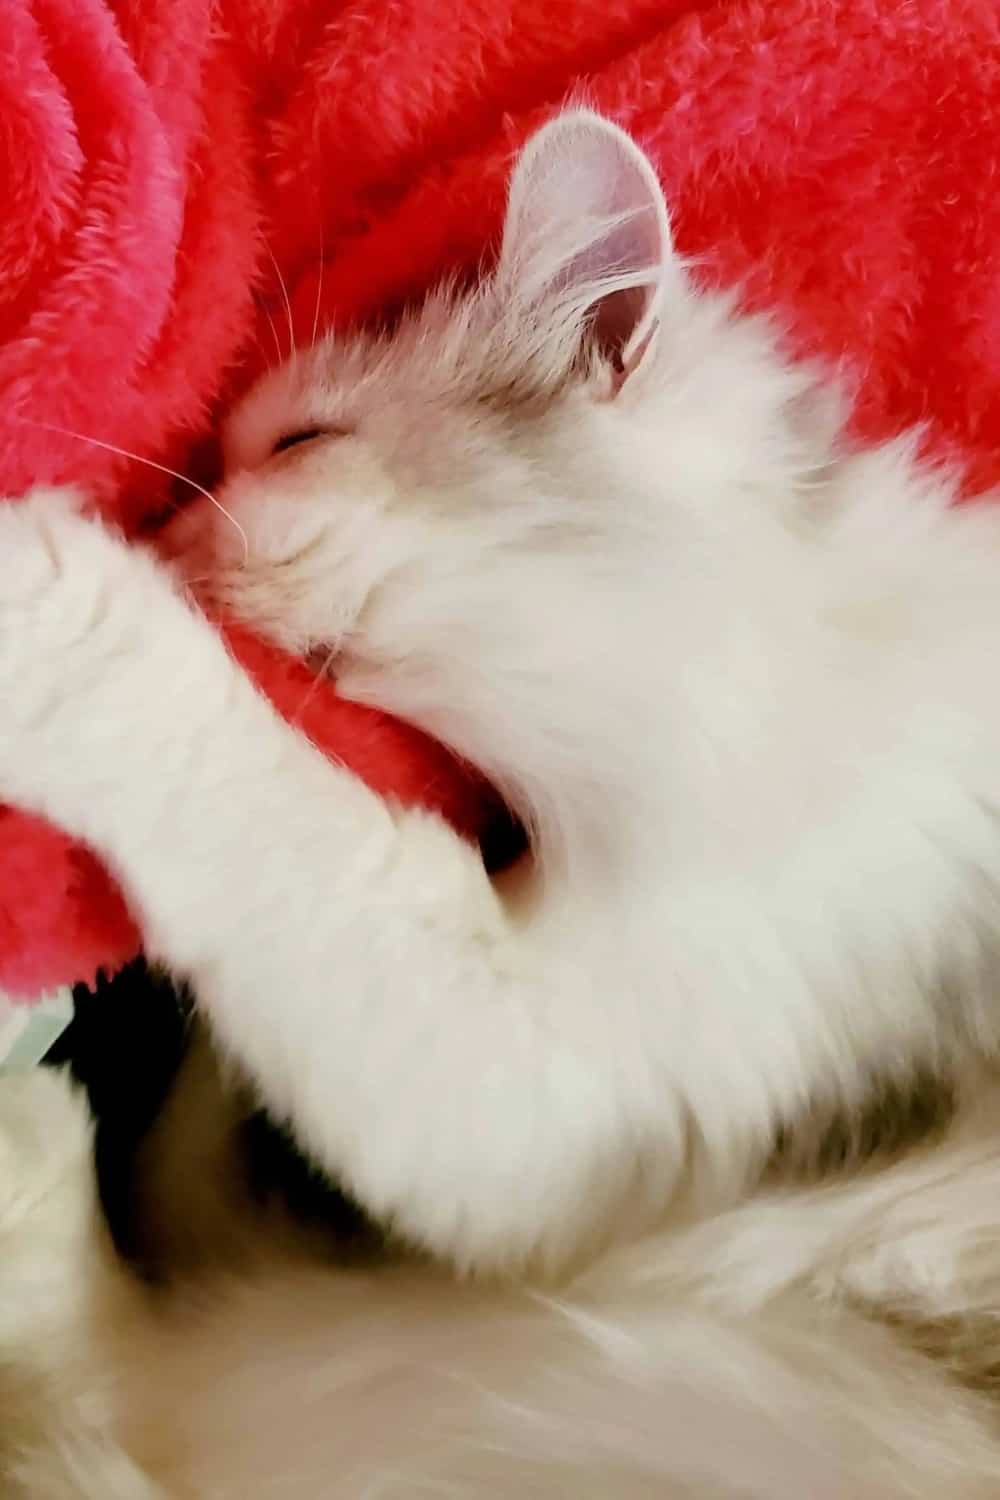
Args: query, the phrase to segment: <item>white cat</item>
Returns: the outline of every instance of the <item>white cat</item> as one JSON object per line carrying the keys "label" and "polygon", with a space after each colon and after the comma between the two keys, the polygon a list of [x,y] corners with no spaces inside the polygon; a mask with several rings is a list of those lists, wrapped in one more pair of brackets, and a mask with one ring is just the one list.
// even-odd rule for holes
{"label": "white cat", "polygon": [[191,980],[211,1024],[308,1149],[378,1217],[463,1268],[556,1270],[608,1238],[739,1200],[804,1113],[860,1109],[874,1076],[900,1083],[927,1068],[954,1075],[997,1045],[1000,1015],[991,980],[1000,920],[1000,704],[990,688],[1000,634],[1000,510],[954,506],[950,482],[916,465],[912,441],[855,454],[838,444],[835,402],[779,357],[770,329],[693,288],[672,249],[661,188],[639,148],[607,121],[574,111],[539,132],[515,168],[498,270],[473,295],[436,294],[388,339],[321,343],[263,381],[230,421],[223,507],[192,512],[170,539],[180,573],[286,646],[329,652],[343,690],[419,723],[489,774],[532,832],[534,862],[493,886],[476,853],[431,815],[391,808],[280,721],[160,564],[48,493],[0,507],[0,792],[91,842],[117,872],[141,916],[149,949]]}

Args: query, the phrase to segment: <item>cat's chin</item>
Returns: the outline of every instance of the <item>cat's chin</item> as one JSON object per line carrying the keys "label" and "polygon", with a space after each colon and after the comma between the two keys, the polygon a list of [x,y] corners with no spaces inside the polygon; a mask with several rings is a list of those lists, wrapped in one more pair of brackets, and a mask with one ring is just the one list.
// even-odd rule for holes
{"label": "cat's chin", "polygon": [[[310,672],[330,685],[341,700],[374,710],[400,721],[409,722],[407,714],[391,701],[392,694],[387,691],[385,674],[359,663],[341,644],[325,642],[312,646],[299,656]],[[428,732],[422,726],[418,726],[424,734]]]}
{"label": "cat's chin", "polygon": [[394,703],[386,692],[384,674],[360,664],[334,647],[316,647],[309,652],[306,659],[311,670],[330,681],[338,697],[415,728],[463,765],[487,788],[492,811],[480,833],[479,842],[487,870],[493,875],[509,872],[516,866],[524,870],[530,864],[531,846],[526,829],[481,769],[471,764],[450,745],[440,740],[423,724],[412,719]]}
{"label": "cat's chin", "polygon": [[399,717],[385,701],[385,693],[380,691],[380,682],[385,683],[380,674],[357,665],[342,653],[335,650],[328,650],[324,659],[323,651],[315,653],[319,658],[317,670],[323,671],[333,679],[339,696],[348,701],[379,709]]}

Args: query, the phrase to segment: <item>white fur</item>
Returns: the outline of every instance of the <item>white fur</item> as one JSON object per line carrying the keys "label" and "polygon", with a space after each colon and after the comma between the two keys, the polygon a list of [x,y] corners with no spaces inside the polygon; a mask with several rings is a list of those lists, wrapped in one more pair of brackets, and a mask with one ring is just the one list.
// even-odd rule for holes
{"label": "white fur", "polygon": [[[436,294],[390,338],[321,343],[266,379],[230,422],[225,503],[244,535],[209,506],[191,514],[170,541],[181,572],[287,645],[335,650],[344,690],[420,723],[494,777],[533,832],[536,869],[492,887],[476,855],[431,816],[391,809],[279,722],[158,565],[48,495],[0,508],[0,791],[91,841],[121,875],[153,950],[192,979],[211,1024],[310,1149],[376,1214],[465,1267],[559,1266],[607,1237],[736,1200],[755,1180],[781,1126],[811,1103],[858,1104],[871,1073],[960,1065],[997,1045],[998,1015],[990,983],[1000,883],[1000,710],[991,686],[1000,614],[1000,515],[995,506],[955,509],[949,480],[919,467],[910,441],[855,455],[838,448],[830,399],[781,359],[770,328],[693,289],[671,249],[660,191],[639,149],[606,122],[575,112],[542,131],[517,172],[498,272],[470,297]],[[277,438],[313,426],[337,433],[271,457]]]}
{"label": "white fur", "polygon": [[[558,1500],[942,1500],[992,1500],[1000,1483],[1000,1446],[988,1406],[848,1304],[850,1255],[864,1252],[866,1229],[900,1257],[929,1233],[953,1264],[952,1292],[966,1305],[993,1306],[1000,1288],[996,1255],[1000,1177],[996,1155],[980,1145],[976,1162],[959,1143],[939,1153],[935,1168],[883,1175],[880,1194],[860,1211],[850,1188],[739,1210],[687,1236],[662,1236],[605,1260],[557,1299],[452,1285],[436,1271],[410,1265],[344,1273],[299,1261],[259,1267],[251,1280],[210,1283],[146,1301],[115,1264],[99,1227],[86,1160],[89,1135],[84,1108],[57,1078],[38,1073],[0,1080],[0,1187],[19,1209],[0,1218],[0,1289],[20,1310],[20,1322],[0,1321],[0,1491],[9,1500],[316,1500],[411,1500],[418,1496]],[[751,1293],[737,1263],[747,1253],[771,1267],[771,1282]],[[40,1159],[34,1143],[42,1136],[51,1154]]]}

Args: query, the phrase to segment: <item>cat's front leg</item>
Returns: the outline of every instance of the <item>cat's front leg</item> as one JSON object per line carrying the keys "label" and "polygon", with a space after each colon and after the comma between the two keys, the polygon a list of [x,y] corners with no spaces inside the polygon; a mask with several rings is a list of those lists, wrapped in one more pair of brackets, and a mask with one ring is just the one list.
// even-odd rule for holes
{"label": "cat's front leg", "polygon": [[177,967],[199,969],[236,941],[252,946],[256,931],[247,922],[273,901],[295,928],[296,886],[276,891],[269,873],[282,863],[283,847],[324,849],[328,885],[348,878],[364,854],[376,866],[396,827],[388,809],[351,776],[338,771],[281,721],[233,661],[216,631],[179,591],[155,558],[79,513],[77,497],[62,491],[37,491],[24,500],[0,505],[0,797],[45,815],[75,836],[88,841],[113,865],[139,910],[147,940]]}
{"label": "cat's front leg", "polygon": [[216,632],[178,593],[155,561],[78,515],[61,498],[43,494],[0,510],[0,796],[38,811],[94,846],[116,871],[137,910],[150,949],[189,978],[222,1041],[253,1075],[274,1110],[289,1117],[304,1145],[372,1210],[424,1245],[474,1266],[564,1259],[597,1223],[611,1219],[640,1181],[664,1193],[663,1140],[651,1174],[606,1029],[594,1024],[586,970],[506,913],[473,850],[434,817],[393,810],[286,726],[233,662]]}

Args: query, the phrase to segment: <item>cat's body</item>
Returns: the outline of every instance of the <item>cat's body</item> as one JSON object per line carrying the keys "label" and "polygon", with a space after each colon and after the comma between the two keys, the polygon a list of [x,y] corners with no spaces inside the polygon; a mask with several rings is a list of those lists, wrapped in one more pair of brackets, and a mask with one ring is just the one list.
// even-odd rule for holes
{"label": "cat's body", "polygon": [[191,512],[167,541],[180,575],[286,645],[331,656],[344,690],[413,719],[488,773],[529,828],[535,860],[492,885],[477,855],[431,816],[391,810],[277,720],[161,567],[46,495],[0,511],[0,791],[91,841],[123,878],[153,950],[192,981],[213,1028],[310,1152],[402,1236],[467,1268],[558,1271],[604,1244],[737,1204],[812,1120],[859,1116],[874,1085],[905,1090],[927,1073],[966,1093],[1000,1038],[994,967],[1000,928],[1000,710],[989,688],[1000,623],[1000,509],[954,507],[950,481],[918,466],[912,441],[858,455],[839,447],[837,405],[779,357],[769,329],[692,290],[673,254],[662,196],[648,163],[623,135],[579,113],[539,134],[516,171],[498,271],[473,297],[433,297],[388,340],[318,345],[263,382],[230,422],[224,511]]}

